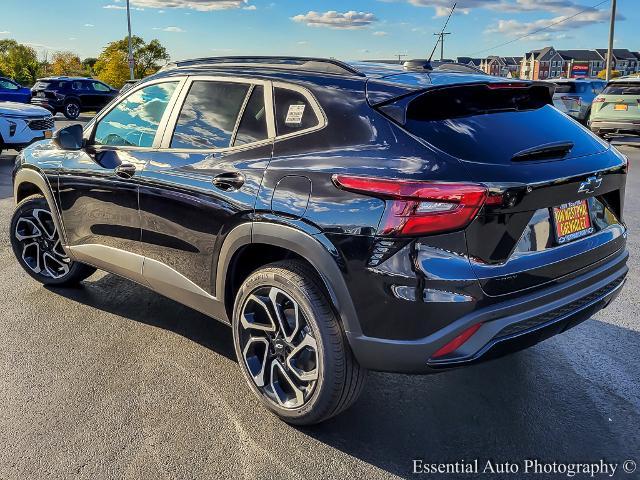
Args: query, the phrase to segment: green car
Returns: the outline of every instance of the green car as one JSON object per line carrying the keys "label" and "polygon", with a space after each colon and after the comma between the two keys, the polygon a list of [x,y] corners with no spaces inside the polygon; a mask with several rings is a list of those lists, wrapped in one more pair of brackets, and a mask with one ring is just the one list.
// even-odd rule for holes
{"label": "green car", "polygon": [[589,123],[590,130],[602,137],[614,134],[625,135],[640,135],[640,75],[636,76],[618,78],[610,81],[600,95],[594,99]]}

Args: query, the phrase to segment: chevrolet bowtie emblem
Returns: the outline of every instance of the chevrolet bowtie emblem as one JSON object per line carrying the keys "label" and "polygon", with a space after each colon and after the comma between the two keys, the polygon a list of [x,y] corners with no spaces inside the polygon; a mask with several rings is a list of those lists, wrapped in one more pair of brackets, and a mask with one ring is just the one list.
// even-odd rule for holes
{"label": "chevrolet bowtie emblem", "polygon": [[602,183],[602,179],[594,176],[587,178],[587,180],[581,183],[577,193],[583,193],[590,194],[595,192],[600,187]]}

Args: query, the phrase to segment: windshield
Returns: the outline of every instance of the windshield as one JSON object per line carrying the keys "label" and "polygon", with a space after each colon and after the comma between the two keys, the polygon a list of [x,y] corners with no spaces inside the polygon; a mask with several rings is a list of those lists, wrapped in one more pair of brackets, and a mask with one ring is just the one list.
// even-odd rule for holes
{"label": "windshield", "polygon": [[604,95],[640,95],[640,82],[633,83],[617,83],[611,84],[606,87],[603,92]]}
{"label": "windshield", "polygon": [[587,85],[582,83],[572,82],[557,82],[556,85],[555,94],[563,94],[570,93],[568,94],[579,93],[583,93],[587,92]]}

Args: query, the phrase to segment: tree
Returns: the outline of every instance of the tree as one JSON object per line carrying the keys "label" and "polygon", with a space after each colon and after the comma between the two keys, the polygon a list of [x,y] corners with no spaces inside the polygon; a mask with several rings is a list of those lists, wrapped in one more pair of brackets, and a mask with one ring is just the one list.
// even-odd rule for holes
{"label": "tree", "polygon": [[71,51],[64,51],[62,52],[57,52],[53,55],[50,68],[53,75],[60,76],[65,76],[80,75],[84,74],[82,64],[79,57]]}
{"label": "tree", "polygon": [[[109,43],[102,52],[94,66],[95,73],[100,80],[117,88],[121,87],[130,77],[128,61],[128,38]],[[134,74],[137,79],[141,79],[156,72],[160,67],[160,63],[166,63],[170,57],[165,47],[157,39],[146,43],[142,38],[135,36],[132,39],[132,46],[135,65]]]}
{"label": "tree", "polygon": [[82,65],[85,70],[91,75],[95,74],[94,73],[94,67],[98,60],[97,58],[89,57],[90,58],[86,58],[82,61]]}
{"label": "tree", "polygon": [[4,75],[12,78],[18,82],[26,84],[32,84],[37,80],[40,66],[36,52],[32,47],[20,44],[13,40],[2,40],[0,43],[0,71]]}
{"label": "tree", "polygon": [[[621,76],[621,75],[620,71],[616,70],[612,70],[611,73],[611,78],[616,78]],[[606,69],[601,71],[600,71],[597,76],[597,78],[602,79],[606,79]]]}

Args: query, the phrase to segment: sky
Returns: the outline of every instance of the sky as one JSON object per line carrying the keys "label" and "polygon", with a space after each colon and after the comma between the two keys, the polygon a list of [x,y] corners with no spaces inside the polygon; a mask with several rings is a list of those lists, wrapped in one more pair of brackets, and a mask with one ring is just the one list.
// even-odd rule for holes
{"label": "sky", "polygon": [[[402,54],[414,59],[427,56],[435,42],[434,33],[441,29],[453,0],[131,0],[133,32],[147,40],[157,38],[166,46],[173,60],[205,56],[234,55],[290,55],[332,57],[343,59],[387,59]],[[501,55],[521,56],[526,51],[550,45],[560,49],[576,48],[581,49],[606,48],[608,37],[610,2],[600,0],[458,0],[458,8],[449,25],[445,45],[445,57]],[[124,37],[127,31],[125,0],[0,0],[0,39],[9,38],[34,46],[40,53],[67,50],[75,51],[81,58],[96,57],[108,42]],[[619,0],[615,47],[640,51],[640,36],[636,29],[640,23],[640,0]],[[507,45],[502,44],[555,23],[553,27]]]}

